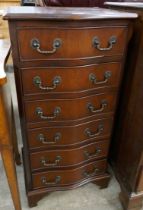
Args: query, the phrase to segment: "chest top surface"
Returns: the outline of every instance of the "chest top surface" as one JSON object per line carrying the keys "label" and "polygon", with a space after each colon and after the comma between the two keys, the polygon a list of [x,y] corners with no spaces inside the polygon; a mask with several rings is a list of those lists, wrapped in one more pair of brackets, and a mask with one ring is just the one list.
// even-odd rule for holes
{"label": "chest top surface", "polygon": [[65,20],[89,20],[96,19],[94,20],[115,19],[129,19],[136,18],[137,16],[137,14],[133,13],[129,13],[116,11],[108,9],[104,9],[95,7],[91,8],[77,8],[71,7],[73,8],[67,7],[63,7],[65,8],[59,7],[25,7],[18,6],[14,7],[9,7],[5,13],[4,18],[5,19],[46,19]]}

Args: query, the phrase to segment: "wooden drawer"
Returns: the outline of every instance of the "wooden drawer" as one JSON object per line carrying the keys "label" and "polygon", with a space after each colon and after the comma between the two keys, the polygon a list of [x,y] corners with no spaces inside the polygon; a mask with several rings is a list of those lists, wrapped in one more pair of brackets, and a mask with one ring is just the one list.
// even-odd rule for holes
{"label": "wooden drawer", "polygon": [[127,29],[123,27],[108,27],[99,28],[95,27],[89,28],[86,27],[82,28],[62,28],[58,29],[53,27],[48,28],[40,26],[35,28],[34,27],[28,28],[21,28],[17,29],[18,47],[19,45],[20,59],[22,61],[43,60],[58,59],[62,59],[85,58],[97,56],[116,55],[123,53],[126,45],[126,41]]}
{"label": "wooden drawer", "polygon": [[108,149],[109,141],[106,140],[106,141],[99,142],[90,144],[91,145],[81,147],[77,149],[78,148],[74,149],[54,150],[50,150],[32,153],[30,154],[31,166],[32,170],[38,169],[51,168],[68,167],[81,164],[88,161],[101,158],[106,157],[108,153]]}
{"label": "wooden drawer", "polygon": [[95,120],[87,123],[81,124],[74,126],[64,126],[52,127],[48,127],[33,129],[28,130],[27,135],[28,133],[28,140],[29,148],[31,149],[53,147],[58,147],[69,146],[73,145],[80,144],[91,141],[99,141],[106,137],[109,137],[111,132],[112,124],[112,118],[108,118],[110,119]]}
{"label": "wooden drawer", "polygon": [[51,187],[57,186],[55,187],[61,186],[73,184],[75,184],[83,180],[88,178],[89,179],[98,176],[102,174],[106,171],[107,165],[107,164],[106,160],[101,160],[85,165],[85,166],[70,170],[50,170],[47,172],[36,173],[32,174],[33,183],[33,187],[34,189],[38,188]]}
{"label": "wooden drawer", "polygon": [[108,92],[110,93],[106,92],[108,93],[98,94],[86,97],[73,99],[54,99],[44,100],[30,101],[26,101],[25,104],[26,116],[27,122],[35,122],[48,121],[46,122],[53,121],[57,121],[74,120],[88,117],[103,113],[111,112],[114,111],[115,104],[116,100],[116,93]]}
{"label": "wooden drawer", "polygon": [[24,94],[46,94],[50,92],[55,93],[61,93],[77,91],[86,91],[97,88],[104,87],[118,87],[120,81],[121,65],[120,63],[103,63],[105,64],[86,66],[82,67],[54,68],[35,68],[21,69],[22,77],[22,81]]}

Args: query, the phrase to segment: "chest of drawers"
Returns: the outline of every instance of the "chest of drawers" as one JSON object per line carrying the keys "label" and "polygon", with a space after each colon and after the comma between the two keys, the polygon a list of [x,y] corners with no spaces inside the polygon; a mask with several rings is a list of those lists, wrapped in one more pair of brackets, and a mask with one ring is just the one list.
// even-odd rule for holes
{"label": "chest of drawers", "polygon": [[126,49],[130,33],[129,27],[130,19],[136,18],[136,14],[116,12],[104,9],[94,8],[65,8],[20,8],[10,8],[4,18],[9,20],[10,33],[17,91],[23,138],[23,153],[26,189],[30,207],[36,205],[38,200],[48,193],[57,190],[62,190],[71,189],[82,185],[89,182],[93,182],[102,188],[107,186],[110,178],[107,168],[107,160],[111,134],[121,80],[123,72],[123,65],[125,57]]}

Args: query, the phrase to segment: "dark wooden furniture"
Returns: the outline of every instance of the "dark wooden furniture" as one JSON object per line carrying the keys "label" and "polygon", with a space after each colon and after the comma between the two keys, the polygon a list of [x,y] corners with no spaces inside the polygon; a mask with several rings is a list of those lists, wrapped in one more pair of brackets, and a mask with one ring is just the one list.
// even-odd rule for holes
{"label": "dark wooden furniture", "polygon": [[130,36],[130,28],[128,27],[131,19],[137,17],[136,14],[121,13],[99,8],[66,8],[49,7],[48,9],[44,7],[20,8],[10,8],[5,15],[5,19],[9,20],[10,33],[15,71],[16,82],[24,145],[23,154],[26,186],[27,194],[30,206],[35,206],[38,200],[48,193],[57,190],[65,190],[74,188],[90,182],[94,182],[102,188],[107,186],[111,175],[107,171],[107,159],[111,133],[121,79],[127,44]]}
{"label": "dark wooden furniture", "polygon": [[116,123],[116,127],[111,146],[111,157],[112,165],[114,166],[115,172],[120,182],[122,191],[120,195],[121,200],[125,209],[129,210],[133,209],[136,210],[140,209],[142,205],[143,195],[143,114],[142,110],[143,104],[143,3],[108,3],[107,5],[112,8],[120,10],[125,11],[135,12],[139,14],[139,18],[134,22],[133,32],[133,36],[130,42],[129,47],[126,65],[125,67],[126,73],[123,86],[124,92],[121,94],[120,101],[119,117]]}
{"label": "dark wooden furniture", "polygon": [[17,180],[15,166],[15,159],[17,164],[20,164],[20,158],[18,150],[17,143],[15,127],[13,115],[13,111],[12,106],[10,93],[9,88],[7,82],[6,75],[4,71],[4,67],[6,62],[6,59],[8,56],[9,51],[10,47],[10,42],[7,40],[0,40],[0,154],[1,154],[5,170],[9,186],[15,209],[16,210],[21,210],[20,198],[19,193]]}
{"label": "dark wooden furniture", "polygon": [[[67,7],[65,6],[72,7],[104,7],[104,2],[107,0],[35,0],[36,4],[38,4],[42,6],[56,6]],[[143,2],[143,0],[111,0],[111,2],[129,2],[127,1],[134,2]],[[28,2],[32,1],[30,0],[24,0]]]}
{"label": "dark wooden furniture", "polygon": [[60,7],[58,6],[65,7],[94,7],[98,6],[100,7],[104,5],[105,0],[67,0],[69,1],[65,0],[36,0],[37,4],[38,2],[43,6],[56,6]]}

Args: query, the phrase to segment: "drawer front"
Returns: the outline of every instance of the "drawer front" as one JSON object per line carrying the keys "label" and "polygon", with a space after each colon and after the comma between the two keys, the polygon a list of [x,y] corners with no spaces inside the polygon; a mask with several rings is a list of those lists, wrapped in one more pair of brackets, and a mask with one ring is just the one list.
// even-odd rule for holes
{"label": "drawer front", "polygon": [[104,64],[88,66],[84,67],[76,67],[70,68],[72,67],[64,68],[37,68],[21,69],[22,77],[22,81],[24,94],[36,94],[40,93],[46,94],[50,92],[54,93],[58,93],[62,92],[63,93],[67,92],[80,91],[86,91],[97,88],[104,87],[118,87],[120,79],[121,68],[121,64],[119,63],[104,63]]}
{"label": "drawer front", "polygon": [[75,145],[80,143],[84,143],[88,141],[97,141],[101,140],[106,137],[109,137],[111,132],[113,118],[108,118],[110,119],[95,120],[91,122],[85,123],[80,125],[72,126],[68,126],[50,127],[35,129],[28,130],[27,135],[28,133],[28,141],[29,147],[30,149],[39,148],[55,147]]}
{"label": "drawer front", "polygon": [[105,173],[107,167],[107,163],[106,160],[100,160],[102,161],[97,161],[86,165],[86,166],[81,167],[71,170],[56,170],[45,172],[39,173],[35,173],[32,175],[33,183],[33,187],[34,189],[38,188],[51,187],[55,187],[73,184],[75,184],[88,178],[90,179]]}
{"label": "drawer front", "polygon": [[88,117],[93,116],[100,114],[114,111],[115,104],[116,100],[116,93],[112,93],[108,92],[110,93],[99,94],[90,96],[91,97],[87,97],[72,99],[54,99],[34,101],[29,101],[25,102],[26,117],[28,122],[35,122],[48,121],[46,122],[53,121],[57,121],[74,120]]}
{"label": "drawer front", "polygon": [[28,28],[18,29],[17,32],[20,56],[21,61],[39,60],[62,59],[85,58],[90,57],[108,55],[115,55],[122,54],[126,45],[126,38],[127,32],[126,28],[122,27],[115,27],[91,28],[72,28],[74,29],[68,28],[60,28],[60,30],[55,28],[43,28],[39,26],[39,28],[32,27],[31,29]]}
{"label": "drawer front", "polygon": [[63,150],[51,150],[38,152],[32,153],[30,154],[31,166],[32,170],[37,169],[51,168],[64,167],[68,167],[84,163],[84,162],[89,161],[94,159],[98,159],[107,156],[108,150],[109,141],[103,141],[101,142],[93,143],[87,146],[84,146],[77,149]]}

